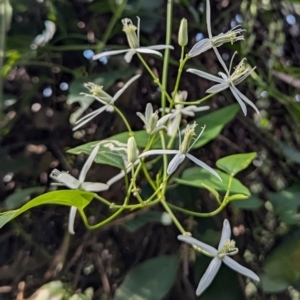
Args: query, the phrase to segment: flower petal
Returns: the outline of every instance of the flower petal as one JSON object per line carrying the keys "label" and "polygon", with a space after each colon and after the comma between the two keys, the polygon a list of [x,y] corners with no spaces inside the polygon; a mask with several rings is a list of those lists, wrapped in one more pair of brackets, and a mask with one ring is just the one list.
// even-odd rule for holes
{"label": "flower petal", "polygon": [[205,251],[209,253],[210,255],[215,256],[217,255],[217,250],[213,247],[194,238],[190,236],[182,235],[180,235],[176,238],[181,241],[189,244],[193,246],[196,246]]}
{"label": "flower petal", "polygon": [[159,119],[157,123],[157,126],[161,126],[162,125],[167,121],[168,121],[168,120],[171,116],[173,114],[168,114],[164,116]]}
{"label": "flower petal", "polygon": [[230,88],[230,89],[235,98],[238,102],[245,116],[247,115],[247,109],[244,103],[236,91],[238,89],[234,89],[231,85]]}
{"label": "flower petal", "polygon": [[221,78],[214,75],[210,74],[206,72],[191,68],[190,68],[185,71],[196,75],[203,78],[216,82],[220,83],[224,83],[224,80]]}
{"label": "flower petal", "polygon": [[217,84],[213,86],[207,90],[206,89],[206,93],[216,93],[224,90],[229,87],[228,83],[226,82],[218,84]]}
{"label": "flower petal", "polygon": [[68,230],[70,234],[74,235],[75,233],[74,229],[74,225],[77,209],[75,206],[72,206],[70,210],[68,224]]}
{"label": "flower petal", "polygon": [[212,39],[213,35],[212,37],[211,22],[211,13],[210,0],[207,0],[206,3],[206,20],[208,33],[209,39]]}
{"label": "flower petal", "polygon": [[[145,48],[158,50],[169,49],[173,50],[175,48],[171,45],[151,45],[153,46],[149,46],[145,47]],[[144,48],[143,46],[142,48]]]}
{"label": "flower petal", "polygon": [[188,153],[185,155],[192,161],[199,166],[203,168],[215,176],[221,181],[222,181],[222,180],[218,173],[206,164],[200,160]]}
{"label": "flower petal", "polygon": [[148,123],[149,119],[150,121],[151,116],[153,113],[153,107],[151,103],[147,103],[145,111],[145,117]]}
{"label": "flower petal", "polygon": [[132,49],[125,49],[121,50],[114,50],[102,52],[93,56],[93,60],[96,60],[102,57],[107,56],[115,55],[127,52],[131,50]]}
{"label": "flower petal", "polygon": [[179,165],[180,164],[183,162],[186,156],[186,155],[177,151],[177,153],[169,163],[168,166],[167,170],[167,174],[171,175],[171,174],[175,172]]}
{"label": "flower petal", "polygon": [[120,96],[127,88],[127,87],[141,76],[142,75],[138,74],[136,75],[126,82],[126,84],[124,84],[124,85],[114,96],[112,100],[113,104]]}
{"label": "flower petal", "polygon": [[55,169],[54,169],[49,176],[54,180],[72,189],[76,189],[79,187],[80,183],[76,178],[69,174],[65,172],[60,172],[59,170]]}
{"label": "flower petal", "polygon": [[103,183],[89,182],[84,182],[81,186],[82,189],[86,191],[95,192],[99,192],[108,190],[109,186],[108,185]]}
{"label": "flower petal", "polygon": [[223,226],[222,233],[218,248],[218,252],[223,247],[226,240],[230,239],[231,235],[231,231],[229,222],[226,218],[223,223]]}
{"label": "flower petal", "polygon": [[253,102],[249,99],[243,94],[234,86],[232,88],[235,90],[242,100],[252,107],[259,115],[260,113],[258,109]]}
{"label": "flower petal", "polygon": [[180,151],[176,150],[167,150],[159,149],[157,150],[151,150],[144,152],[143,153],[139,155],[139,158],[145,157],[153,155],[168,154],[176,154]]}
{"label": "flower petal", "polygon": [[259,277],[252,271],[249,269],[241,265],[231,258],[227,256],[226,255],[223,259],[223,262],[229,267],[235,271],[239,273],[256,281],[260,281]]}
{"label": "flower petal", "polygon": [[155,50],[150,49],[145,47],[139,47],[141,48],[136,48],[136,51],[140,53],[152,54],[157,55],[162,57],[162,54],[159,52]]}
{"label": "flower petal", "polygon": [[[125,176],[125,173],[123,169],[120,173],[114,176],[109,180],[105,183],[109,186],[110,186]],[[131,169],[131,168],[128,171],[128,173]]]}
{"label": "flower petal", "polygon": [[136,53],[136,50],[134,49],[129,49],[128,51],[124,56],[125,61],[128,63],[130,63],[134,54]]}
{"label": "flower petal", "polygon": [[212,45],[210,39],[206,38],[205,38],[195,44],[192,48],[187,55],[190,57],[193,57],[199,55],[204,52],[212,48]]}
{"label": "flower petal", "polygon": [[79,182],[82,184],[85,180],[86,175],[92,164],[99,150],[100,146],[99,144],[97,145],[96,145],[90,154],[81,171],[78,180],[79,178]]}
{"label": "flower petal", "polygon": [[147,125],[145,126],[149,125],[146,118],[145,117],[142,113],[138,112],[136,113],[139,118],[143,121],[144,125]]}
{"label": "flower petal", "polygon": [[221,265],[222,261],[217,257],[215,257],[211,262],[205,273],[201,279],[197,288],[196,293],[197,296],[201,295],[204,291],[211,283],[215,277]]}

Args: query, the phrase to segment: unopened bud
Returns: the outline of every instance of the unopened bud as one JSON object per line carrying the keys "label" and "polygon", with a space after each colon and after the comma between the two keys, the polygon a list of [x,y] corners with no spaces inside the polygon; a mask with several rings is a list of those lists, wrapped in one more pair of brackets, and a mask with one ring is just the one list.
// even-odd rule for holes
{"label": "unopened bud", "polygon": [[178,43],[181,47],[185,47],[187,45],[188,41],[188,26],[187,19],[183,18],[181,21],[179,29],[178,38]]}
{"label": "unopened bud", "polygon": [[128,161],[132,163],[134,163],[138,158],[139,153],[138,150],[136,142],[134,137],[132,136],[133,137],[129,137],[127,145],[128,151],[127,149],[128,155]]}

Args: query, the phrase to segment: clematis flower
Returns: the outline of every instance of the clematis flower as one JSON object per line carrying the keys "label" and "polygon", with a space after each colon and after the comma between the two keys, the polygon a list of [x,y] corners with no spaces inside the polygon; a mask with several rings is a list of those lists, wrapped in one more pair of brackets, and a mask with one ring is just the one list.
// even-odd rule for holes
{"label": "clematis flower", "polygon": [[191,245],[199,248],[205,251],[210,255],[214,257],[206,271],[200,281],[196,291],[197,296],[201,295],[204,291],[211,283],[216,275],[223,261],[228,267],[239,273],[256,281],[260,281],[259,277],[252,271],[248,269],[241,265],[231,258],[229,257],[238,253],[238,248],[235,247],[235,242],[232,240],[230,240],[231,232],[229,221],[225,219],[223,224],[223,228],[221,238],[219,244],[218,249],[204,243],[190,236],[184,235],[179,235],[178,238],[181,241],[187,243]]}
{"label": "clematis flower", "polygon": [[[87,173],[91,166],[98,152],[100,145],[97,145],[93,150],[84,165],[79,175],[79,178],[77,179],[71,175],[66,172],[62,172],[56,169],[53,170],[50,175],[50,179],[51,178],[59,183],[55,184],[65,186],[71,189],[78,189],[93,192],[98,192],[107,190],[109,187],[109,185],[102,183],[89,182],[85,182],[85,178]],[[68,229],[70,234],[74,234],[74,223],[77,209],[73,205],[70,210]]]}
{"label": "clematis flower", "polygon": [[[207,90],[206,93],[216,93],[224,90],[229,88],[241,107],[242,111],[243,111],[244,115],[247,115],[247,109],[245,103],[249,104],[259,115],[259,112],[257,108],[251,100],[249,99],[236,88],[236,86],[245,79],[252,73],[255,68],[245,67],[245,60],[247,59],[242,59],[240,63],[237,66],[234,71],[231,75],[226,75],[225,73],[221,72],[218,73],[220,77],[215,76],[205,72],[195,69],[191,68],[186,71],[194,74],[198,76],[218,83]],[[231,66],[229,72],[229,74],[231,70]],[[235,57],[233,56],[232,60]]]}
{"label": "clematis flower", "polygon": [[130,47],[129,49],[120,50],[106,51],[95,55],[93,58],[95,60],[105,56],[115,55],[123,53],[126,53],[124,57],[125,61],[129,63],[136,52],[152,54],[162,56],[162,54],[156,50],[170,49],[174,49],[174,47],[170,45],[156,45],[144,47],[140,47],[140,19],[141,18],[137,17],[138,21],[137,27],[133,24],[131,20],[127,18],[122,19],[123,29],[127,37],[128,43]]}
{"label": "clematis flower", "polygon": [[148,103],[146,106],[145,115],[139,112],[136,113],[143,122],[145,126],[146,131],[149,135],[153,135],[159,131],[167,128],[164,124],[171,116],[171,114],[168,114],[159,119],[158,116],[158,111],[153,112],[153,107],[151,103]]}
{"label": "clematis flower", "polygon": [[215,170],[214,170],[206,164],[200,160],[188,153],[200,137],[204,131],[205,127],[202,128],[202,130],[191,145],[192,140],[195,135],[195,127],[198,125],[194,123],[193,125],[187,125],[185,132],[184,138],[180,146],[179,150],[169,150],[165,149],[159,150],[150,150],[143,153],[138,157],[140,158],[145,157],[153,155],[168,154],[175,154],[174,158],[170,161],[167,170],[167,174],[171,175],[171,174],[175,172],[179,165],[183,162],[186,157],[215,176],[221,181],[222,181],[220,177]]}
{"label": "clematis flower", "polygon": [[[196,112],[204,111],[209,109],[209,106],[198,107],[194,105],[185,106],[182,104],[175,104],[175,108],[171,110],[169,108],[165,108],[165,112],[170,112],[171,114],[167,126],[167,133],[170,137],[174,136],[180,125],[181,117],[181,115],[184,115],[194,117]],[[188,93],[185,91],[178,91],[175,97],[175,103],[178,102],[185,102],[187,98]]]}
{"label": "clematis flower", "polygon": [[229,42],[232,44],[237,41],[239,41],[244,40],[244,36],[242,34],[245,30],[241,28],[240,29],[240,25],[237,26],[228,31],[229,32],[218,34],[220,35],[214,36],[212,35],[211,24],[211,15],[210,0],[206,0],[206,18],[208,34],[209,37],[201,40],[194,45],[187,55],[190,57],[193,57],[199,55],[204,52],[212,48],[216,48],[224,44]]}
{"label": "clematis flower", "polygon": [[137,74],[128,81],[113,97],[104,91],[102,86],[97,85],[93,83],[89,83],[85,84],[85,88],[89,89],[90,93],[80,93],[86,97],[92,97],[104,105],[98,109],[86,115],[82,118],[78,120],[77,120],[76,124],[78,125],[73,128],[74,131],[78,129],[87,123],[95,117],[101,113],[105,111],[109,112],[113,112],[114,110],[113,106],[115,102],[127,88],[127,87],[142,75],[138,74]]}

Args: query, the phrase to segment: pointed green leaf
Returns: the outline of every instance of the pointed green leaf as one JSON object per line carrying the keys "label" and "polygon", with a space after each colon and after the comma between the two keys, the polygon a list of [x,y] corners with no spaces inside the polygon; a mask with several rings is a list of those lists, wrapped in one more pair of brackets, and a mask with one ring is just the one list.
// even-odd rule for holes
{"label": "pointed green leaf", "polygon": [[216,162],[216,165],[221,169],[227,173],[232,176],[234,176],[239,172],[247,168],[256,156],[257,154],[254,152],[251,153],[231,155],[220,159]]}
{"label": "pointed green leaf", "polygon": [[4,226],[7,223],[26,211],[34,207],[42,205],[51,204],[69,206],[75,206],[82,211],[91,201],[94,197],[94,193],[87,192],[78,190],[60,190],[58,191],[53,191],[39,196],[30,201],[24,205],[19,209],[2,213],[0,213],[0,228]]}
{"label": "pointed green leaf", "polygon": [[116,291],[114,300],[162,300],[174,283],[176,277],[177,263],[177,256],[161,256],[159,257],[153,258],[143,262],[129,272],[122,283]]}
{"label": "pointed green leaf", "polygon": [[[230,176],[229,175],[218,170],[214,170],[218,173],[222,180],[222,182],[217,178],[202,168],[198,167],[193,167],[185,170],[180,178],[175,178],[175,181],[181,184],[187,185],[195,187],[204,188],[204,185],[221,192],[226,192],[228,185]],[[246,195],[250,195],[250,191],[237,179],[233,178],[232,183],[230,190],[231,193],[238,193]]]}

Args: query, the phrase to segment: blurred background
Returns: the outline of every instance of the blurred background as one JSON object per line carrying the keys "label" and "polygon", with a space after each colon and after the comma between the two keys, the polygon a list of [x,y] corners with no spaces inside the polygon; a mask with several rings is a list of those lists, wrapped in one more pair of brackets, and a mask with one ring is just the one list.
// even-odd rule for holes
{"label": "blurred background", "polygon": [[[48,175],[53,168],[68,171],[76,177],[86,159],[84,155],[75,156],[65,152],[69,149],[91,141],[102,139],[127,130],[116,114],[103,113],[77,132],[72,131],[73,125],[80,116],[99,107],[98,103],[78,95],[86,91],[82,83],[92,82],[102,85],[111,96],[138,71],[144,71],[139,82],[132,85],[118,101],[118,106],[130,121],[134,130],[143,129],[135,111],[143,112],[148,101],[159,109],[161,95],[136,56],[128,66],[122,56],[104,57],[97,61],[92,60],[93,55],[104,50],[128,48],[126,37],[122,31],[121,18],[128,17],[135,21],[138,15],[141,19],[141,45],[165,44],[166,0],[1,0],[0,51],[4,50],[4,57],[0,57],[0,211],[15,209],[34,197],[52,189]],[[220,158],[234,153],[257,152],[257,156],[250,167],[239,174],[238,179],[250,189],[252,195],[248,200],[231,203],[221,214],[209,219],[197,219],[178,214],[178,218],[201,240],[216,246],[218,242],[224,217],[229,219],[237,245],[240,250],[237,260],[258,274],[262,281],[258,286],[223,266],[212,285],[200,298],[208,300],[273,299],[300,299],[300,108],[300,0],[275,1],[267,0],[211,0],[213,34],[217,35],[239,25],[246,29],[244,41],[219,48],[223,58],[228,64],[234,51],[238,51],[234,66],[244,57],[257,69],[239,88],[260,109],[260,117],[249,108],[247,118],[239,111],[235,113],[214,141],[207,143],[197,154],[211,166]],[[70,237],[67,231],[68,208],[60,206],[41,206],[25,213],[0,230],[0,300],[19,299],[69,299],[77,291],[77,299],[138,299],[143,300],[196,299],[195,289],[210,260],[203,256],[191,252],[177,241],[178,231],[174,225],[164,222],[161,206],[151,211],[125,214],[107,226],[88,232],[78,216],[76,220],[76,235]],[[176,78],[180,48],[177,44],[177,33],[181,18],[187,18],[189,27],[188,50],[198,41],[206,37],[205,1],[189,0],[176,0],[173,6],[173,27],[171,60],[168,81],[170,91]],[[212,211],[215,207],[207,192],[194,187],[179,185],[168,193],[169,200],[193,210]],[[188,91],[190,99],[199,99],[212,84],[205,80],[184,73],[179,89]],[[217,74],[221,69],[212,50],[190,60],[187,66]],[[105,182],[119,171],[108,166],[94,165],[88,174],[88,180]],[[209,100],[205,105],[210,105],[212,112],[236,102],[231,93],[224,92]],[[110,215],[109,209],[93,202],[87,210],[91,221],[103,219]],[[123,200],[123,183],[119,182],[102,195],[116,203]],[[162,63],[161,58],[145,56],[153,71],[161,75]],[[42,293],[39,289],[46,284]],[[49,297],[52,292],[57,298]]]}

